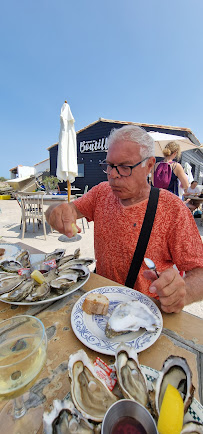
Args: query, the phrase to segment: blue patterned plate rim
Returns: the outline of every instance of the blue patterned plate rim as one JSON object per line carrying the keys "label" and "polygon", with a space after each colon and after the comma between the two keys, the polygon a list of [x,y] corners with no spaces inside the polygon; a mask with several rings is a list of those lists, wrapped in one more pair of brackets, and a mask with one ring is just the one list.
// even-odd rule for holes
{"label": "blue patterned plate rim", "polygon": [[[71,323],[73,331],[79,340],[87,347],[95,351],[103,354],[114,355],[117,347],[122,340],[129,345],[135,348],[137,352],[141,352],[152,345],[156,341],[160,335],[162,330],[163,324],[162,314],[156,304],[147,296],[133,289],[122,286],[107,286],[94,289],[81,296],[79,300],[75,304],[72,310],[71,317]],[[139,332],[130,333],[116,337],[112,339],[108,339],[105,335],[105,328],[107,320],[107,317],[100,315],[87,315],[82,309],[83,301],[89,293],[98,293],[106,295],[110,299],[109,308],[109,313],[111,313],[117,304],[127,301],[134,300],[138,300],[148,306],[149,309],[159,318],[161,326],[154,332],[148,332],[143,329]]]}

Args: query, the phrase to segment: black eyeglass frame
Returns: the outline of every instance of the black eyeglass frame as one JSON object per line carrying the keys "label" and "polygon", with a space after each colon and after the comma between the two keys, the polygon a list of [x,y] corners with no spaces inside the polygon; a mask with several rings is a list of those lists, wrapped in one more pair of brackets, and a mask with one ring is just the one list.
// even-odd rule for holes
{"label": "black eyeglass frame", "polygon": [[[150,158],[151,157],[147,157],[145,158],[139,162],[134,165],[130,166],[126,165],[117,165],[111,164],[106,162],[106,160],[103,160],[103,161],[99,163],[102,168],[102,164],[107,164],[107,166],[111,167],[111,171],[114,167],[116,169],[118,174],[122,177],[127,177],[131,176],[132,172],[132,169],[136,167],[146,160]],[[118,167],[121,167],[119,166],[123,167],[122,166],[127,168],[131,169],[131,173],[128,175],[124,175],[120,174]],[[103,169],[102,169],[104,173],[107,173],[105,174],[109,175],[108,172]]]}

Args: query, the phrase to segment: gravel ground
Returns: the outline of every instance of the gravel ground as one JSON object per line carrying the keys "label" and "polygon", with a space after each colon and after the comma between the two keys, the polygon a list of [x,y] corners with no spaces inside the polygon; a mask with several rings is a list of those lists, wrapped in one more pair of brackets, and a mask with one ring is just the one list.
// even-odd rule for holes
{"label": "gravel ground", "polygon": [[[94,257],[94,246],[93,231],[94,225],[91,221],[88,229],[86,220],[84,218],[85,230],[85,234],[83,231],[71,240],[55,231],[51,232],[48,224],[46,222],[47,235],[47,239],[45,242],[42,225],[41,225],[39,230],[35,223],[35,233],[33,233],[32,222],[28,227],[23,242],[32,247],[34,247],[47,253],[52,251],[57,248],[64,248],[67,254],[73,253],[76,248],[80,248],[81,256],[86,257]],[[0,200],[0,240],[10,243],[18,243],[21,239],[20,220],[21,222],[21,210],[16,200]],[[184,308],[184,310],[203,319],[203,301],[191,304]],[[195,219],[199,232],[203,241],[203,226],[201,226],[201,219]],[[78,226],[82,227],[82,222],[80,219]],[[90,267],[94,268],[94,265]]]}

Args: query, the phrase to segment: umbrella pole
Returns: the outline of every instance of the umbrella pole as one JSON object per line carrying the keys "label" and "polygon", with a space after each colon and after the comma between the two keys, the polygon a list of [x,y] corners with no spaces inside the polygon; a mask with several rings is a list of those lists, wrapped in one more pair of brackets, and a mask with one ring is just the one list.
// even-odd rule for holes
{"label": "umbrella pole", "polygon": [[69,181],[67,181],[67,185],[68,197],[68,202],[70,202],[71,189],[71,185]]}

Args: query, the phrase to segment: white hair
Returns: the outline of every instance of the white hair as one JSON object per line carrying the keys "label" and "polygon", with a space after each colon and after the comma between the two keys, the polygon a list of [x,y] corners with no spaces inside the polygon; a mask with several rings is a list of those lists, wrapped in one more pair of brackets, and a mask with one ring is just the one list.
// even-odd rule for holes
{"label": "white hair", "polygon": [[[149,157],[155,156],[155,150],[154,141],[152,137],[142,128],[138,126],[128,125],[120,128],[116,128],[112,129],[108,138],[107,145],[108,143],[108,148],[114,143],[117,141],[129,141],[133,143],[135,143],[135,145],[139,145],[140,149],[140,154],[142,159]],[[146,163],[146,161],[142,162],[142,167],[144,167]]]}

